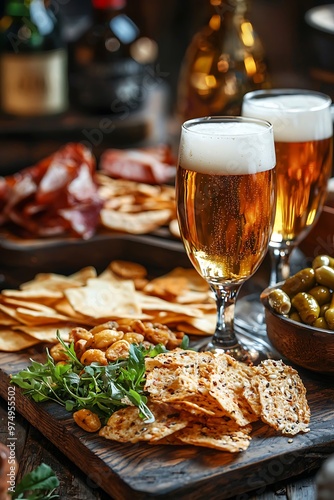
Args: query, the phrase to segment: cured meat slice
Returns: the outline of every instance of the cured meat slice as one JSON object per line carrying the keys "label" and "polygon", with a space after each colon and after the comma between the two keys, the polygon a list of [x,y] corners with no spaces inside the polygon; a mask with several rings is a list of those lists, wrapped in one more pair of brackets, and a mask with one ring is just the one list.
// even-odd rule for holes
{"label": "cured meat slice", "polygon": [[152,184],[161,184],[169,182],[175,176],[175,161],[169,147],[164,145],[148,148],[128,149],[124,150],[118,149],[107,149],[101,156],[99,167],[102,172],[114,178],[120,178],[140,182]]}
{"label": "cured meat slice", "polygon": [[68,234],[79,236],[86,239],[93,235],[99,222],[100,213],[103,203],[98,194],[98,189],[94,177],[96,166],[96,161],[90,150],[81,144],[77,143],[69,143],[50,156],[42,160],[35,165],[22,170],[16,174],[0,179],[0,224],[8,223],[20,229],[20,233],[25,236],[41,237]]}

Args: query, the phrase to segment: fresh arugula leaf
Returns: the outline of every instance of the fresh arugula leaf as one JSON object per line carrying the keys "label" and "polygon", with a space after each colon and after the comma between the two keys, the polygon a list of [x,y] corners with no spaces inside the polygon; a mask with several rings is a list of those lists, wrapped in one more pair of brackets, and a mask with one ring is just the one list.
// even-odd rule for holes
{"label": "fresh arugula leaf", "polygon": [[59,495],[55,494],[55,490],[59,485],[59,481],[52,469],[47,464],[41,463],[36,469],[25,475],[18,485],[16,486],[15,491],[12,495],[13,500],[19,499],[22,500],[49,500],[59,498]]}
{"label": "fresh arugula leaf", "polygon": [[189,349],[190,340],[188,336],[186,335],[184,335],[184,336],[181,343],[180,348],[185,350]]}

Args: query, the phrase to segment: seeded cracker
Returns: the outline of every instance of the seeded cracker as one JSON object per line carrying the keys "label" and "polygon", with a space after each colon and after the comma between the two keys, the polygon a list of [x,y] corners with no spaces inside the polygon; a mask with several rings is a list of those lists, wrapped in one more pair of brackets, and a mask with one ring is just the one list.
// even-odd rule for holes
{"label": "seeded cracker", "polygon": [[259,394],[259,398],[262,408],[261,419],[276,430],[280,431],[285,435],[294,435],[300,432],[307,432],[310,430],[308,426],[310,421],[310,411],[306,397],[306,389],[296,370],[279,360],[265,360],[259,366],[254,368],[257,374],[253,377],[252,382],[257,388]]}
{"label": "seeded cracker", "polygon": [[227,418],[208,418],[192,422],[184,429],[176,433],[176,437],[184,443],[227,451],[234,453],[246,450],[250,444],[251,438],[249,435],[251,431],[251,425],[241,427],[234,421]]}
{"label": "seeded cracker", "polygon": [[180,350],[172,353],[157,356],[153,359],[146,360],[146,368],[147,374],[145,388],[155,400],[172,402],[176,403],[199,395],[208,393],[210,384],[210,372],[215,369],[213,357],[211,353],[196,353],[193,351],[184,351]]}
{"label": "seeded cracker", "polygon": [[152,442],[164,438],[185,427],[190,419],[184,418],[184,414],[167,404],[159,404],[149,403],[148,406],[155,417],[154,423],[145,423],[143,419],[139,417],[139,411],[137,407],[130,406],[119,410],[112,414],[107,423],[100,431],[99,435],[108,439],[120,442],[127,442],[136,443],[140,441],[147,441]]}
{"label": "seeded cracker", "polygon": [[220,365],[218,373],[212,376],[212,388],[209,392],[217,401],[222,410],[232,419],[236,421],[241,427],[255,421],[259,418],[253,411],[247,400],[243,394],[244,387],[249,387],[251,378],[246,368],[244,369],[243,364],[228,356],[226,358],[228,363],[225,367],[225,360],[223,365]]}

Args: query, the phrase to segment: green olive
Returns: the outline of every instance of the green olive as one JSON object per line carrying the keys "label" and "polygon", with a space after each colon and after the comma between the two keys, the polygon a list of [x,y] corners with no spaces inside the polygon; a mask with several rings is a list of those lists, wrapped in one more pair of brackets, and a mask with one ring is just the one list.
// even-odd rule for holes
{"label": "green olive", "polygon": [[313,259],[312,264],[313,269],[317,269],[318,267],[327,266],[334,267],[334,258],[327,255],[318,255]]}
{"label": "green olive", "polygon": [[323,316],[323,317],[325,316],[325,312],[329,309],[331,304],[330,303],[329,301],[328,303],[321,305],[320,309],[320,313],[319,316]]}
{"label": "green olive", "polygon": [[313,296],[305,292],[300,292],[295,295],[291,300],[292,305],[298,312],[301,318],[302,322],[311,325],[319,317],[320,311],[320,307],[317,302]]}
{"label": "green olive", "polygon": [[317,283],[326,286],[331,289],[334,289],[334,268],[327,266],[321,266],[315,270],[315,275]]}
{"label": "green olive", "polygon": [[282,290],[278,288],[271,291],[268,296],[268,302],[270,306],[273,310],[279,314],[281,314],[285,315],[289,313],[291,308],[291,302],[289,296]]}
{"label": "green olive", "polygon": [[292,312],[289,316],[290,319],[295,321],[298,322],[302,322],[301,318],[298,312],[294,311],[295,312]]}
{"label": "green olive", "polygon": [[334,308],[330,307],[332,308],[327,309],[327,310],[325,313],[325,319],[328,325],[328,327],[330,330],[334,330]]}
{"label": "green olive", "polygon": [[314,287],[316,283],[315,272],[314,268],[306,268],[299,271],[291,277],[287,278],[281,288],[290,298],[297,294],[301,292],[305,292]]}
{"label": "green olive", "polygon": [[320,306],[321,306],[326,303],[328,303],[331,299],[331,292],[329,288],[325,286],[321,285],[317,285],[308,291],[308,293],[314,297],[317,301]]}
{"label": "green olive", "polygon": [[329,327],[327,323],[325,318],[322,316],[321,316],[317,318],[312,325],[314,327],[321,329],[329,329]]}

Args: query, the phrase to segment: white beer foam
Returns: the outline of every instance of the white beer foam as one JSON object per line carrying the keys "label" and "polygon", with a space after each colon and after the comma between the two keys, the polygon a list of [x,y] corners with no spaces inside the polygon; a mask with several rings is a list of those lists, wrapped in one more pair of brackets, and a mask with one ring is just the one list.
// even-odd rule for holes
{"label": "white beer foam", "polygon": [[306,95],[302,94],[286,95],[281,95],[262,98],[257,98],[250,101],[244,99],[242,106],[242,116],[258,118],[267,120],[273,124],[275,141],[280,142],[303,142],[313,140],[321,140],[331,137],[333,132],[333,127],[331,114],[329,106],[325,99],[315,95]]}
{"label": "white beer foam", "polygon": [[260,124],[244,122],[224,122],[209,121],[191,125],[190,129],[183,127],[179,151],[179,164],[184,168],[198,172],[229,175],[238,175],[255,173],[272,169],[276,162],[272,129]]}

